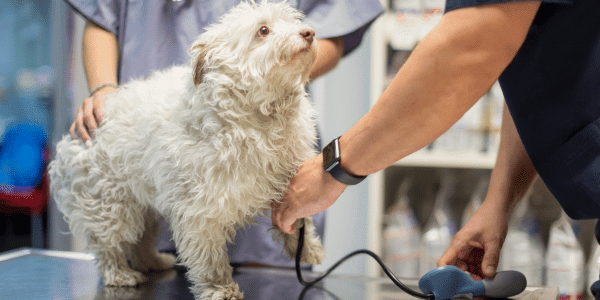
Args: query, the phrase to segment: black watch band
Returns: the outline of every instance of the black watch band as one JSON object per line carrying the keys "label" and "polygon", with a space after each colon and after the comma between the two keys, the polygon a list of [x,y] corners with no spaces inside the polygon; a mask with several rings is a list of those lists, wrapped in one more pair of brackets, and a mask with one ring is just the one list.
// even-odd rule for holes
{"label": "black watch band", "polygon": [[336,180],[344,184],[349,185],[355,185],[363,181],[367,176],[356,176],[349,174],[342,169],[341,165],[340,152],[339,141],[339,137],[329,143],[323,150],[323,166],[326,172],[330,173]]}

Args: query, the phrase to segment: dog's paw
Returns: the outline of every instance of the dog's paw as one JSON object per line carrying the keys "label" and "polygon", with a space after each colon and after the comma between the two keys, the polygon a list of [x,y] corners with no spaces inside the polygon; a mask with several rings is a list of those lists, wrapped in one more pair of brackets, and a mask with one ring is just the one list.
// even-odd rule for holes
{"label": "dog's paw", "polygon": [[134,270],[128,269],[117,269],[115,270],[107,271],[103,272],[103,280],[106,286],[136,286],[145,282],[149,279],[140,272]]}
{"label": "dog's paw", "polygon": [[243,293],[239,291],[239,286],[236,284],[230,284],[209,288],[205,288],[201,294],[196,296],[196,300],[243,300],[244,298]]}
{"label": "dog's paw", "polygon": [[211,298],[211,300],[243,300],[243,293],[239,291],[225,290],[220,290],[216,292],[215,292]]}
{"label": "dog's paw", "polygon": [[167,270],[173,268],[177,262],[177,258],[173,255],[168,253],[156,253],[150,256],[132,255],[131,260],[131,264],[134,269],[146,272],[151,271],[158,271]]}

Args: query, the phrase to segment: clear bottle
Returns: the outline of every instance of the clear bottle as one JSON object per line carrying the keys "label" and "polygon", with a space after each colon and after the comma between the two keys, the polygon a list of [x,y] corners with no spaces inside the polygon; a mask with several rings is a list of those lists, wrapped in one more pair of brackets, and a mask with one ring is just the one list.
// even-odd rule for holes
{"label": "clear bottle", "polygon": [[584,291],[585,276],[584,269],[585,260],[583,250],[577,238],[571,219],[563,211],[560,218],[552,224],[551,228],[546,257],[546,272],[547,280],[546,285],[550,286],[559,287],[560,300],[574,300],[582,298]]}
{"label": "clear bottle", "polygon": [[396,276],[407,278],[419,278],[419,267],[418,269],[420,246],[419,247],[420,237],[420,231],[417,220],[413,211],[410,206],[410,201],[409,192],[411,184],[411,180],[406,180],[401,184],[396,202],[386,214],[385,219],[387,224],[383,234],[384,238],[384,245],[386,261]]}
{"label": "clear bottle", "polygon": [[496,81],[487,93],[488,105],[489,113],[488,111],[489,133],[489,138],[488,136],[489,143],[488,148],[495,151],[498,149],[500,140],[500,132],[502,121],[503,115],[503,111],[505,100],[503,93],[498,81]]}
{"label": "clear bottle", "polygon": [[474,190],[472,195],[463,212],[461,222],[461,227],[464,227],[468,220],[472,217],[482,204],[484,200],[486,195],[489,182],[489,178],[485,178],[480,180]]}
{"label": "clear bottle", "polygon": [[450,215],[449,202],[454,193],[455,185],[455,179],[451,176],[446,176],[442,177],[441,185],[436,197],[433,209],[428,221],[423,235],[421,239],[421,258],[419,263],[421,276],[433,269],[437,267],[437,262],[441,257],[451,242],[453,237],[456,232],[456,226]]}
{"label": "clear bottle", "polygon": [[591,254],[590,258],[588,262],[588,268],[587,285],[585,288],[587,296],[588,294],[588,299],[594,299],[594,297],[591,293],[590,287],[594,283],[599,280],[600,276],[600,247],[595,237],[592,240],[591,250]]}
{"label": "clear bottle", "polygon": [[539,224],[534,215],[530,209],[530,201],[531,189],[519,204],[518,204],[509,221],[509,226],[507,235],[500,253],[499,269],[506,270],[514,270],[519,271],[525,275],[528,285],[533,286],[541,286],[543,283],[543,270],[545,250]]}

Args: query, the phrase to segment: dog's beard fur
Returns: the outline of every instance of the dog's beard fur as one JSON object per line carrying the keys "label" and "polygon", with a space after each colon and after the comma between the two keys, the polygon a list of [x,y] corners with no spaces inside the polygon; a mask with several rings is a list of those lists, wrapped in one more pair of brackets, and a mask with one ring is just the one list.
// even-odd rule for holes
{"label": "dog's beard fur", "polygon": [[[303,161],[314,154],[316,135],[315,113],[310,104],[304,86],[316,55],[315,42],[302,36],[300,32],[310,29],[300,23],[301,14],[286,4],[260,3],[241,3],[222,18],[220,23],[210,27],[191,47],[192,58],[191,67],[179,66],[155,73],[147,79],[133,81],[120,87],[118,93],[108,96],[104,106],[105,120],[95,136],[93,145],[87,147],[79,140],[72,140],[67,136],[57,145],[56,157],[49,167],[52,194],[74,233],[82,236],[88,241],[88,249],[96,254],[105,283],[109,285],[136,285],[146,280],[142,274],[129,268],[126,256],[134,269],[143,270],[171,268],[175,261],[173,257],[156,253],[157,219],[161,216],[170,223],[181,262],[189,268],[188,277],[194,284],[193,291],[198,299],[242,299],[242,295],[232,279],[225,246],[226,242],[231,242],[237,228],[271,207],[270,203],[281,198],[290,178]],[[303,261],[313,264],[320,263],[324,256],[319,239],[314,234],[312,223],[309,219]],[[292,256],[298,237],[283,236],[286,252]],[[268,35],[259,34],[262,25],[269,28]]]}

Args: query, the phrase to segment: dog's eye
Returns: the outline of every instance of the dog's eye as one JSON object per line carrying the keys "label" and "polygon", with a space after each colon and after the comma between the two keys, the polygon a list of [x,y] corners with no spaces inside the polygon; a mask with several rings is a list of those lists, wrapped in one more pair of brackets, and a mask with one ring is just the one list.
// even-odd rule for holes
{"label": "dog's eye", "polygon": [[261,37],[267,36],[270,32],[269,28],[267,26],[264,26],[260,27],[260,28],[257,33],[258,36]]}

